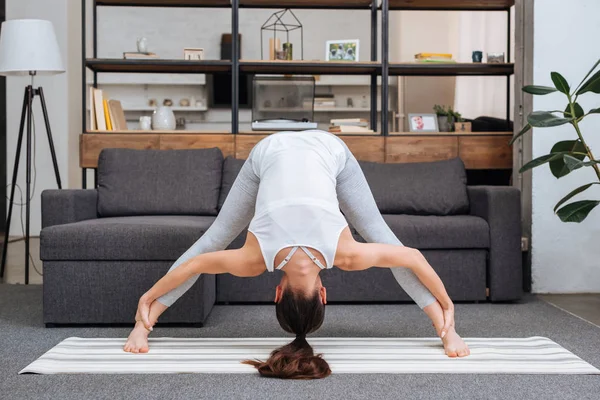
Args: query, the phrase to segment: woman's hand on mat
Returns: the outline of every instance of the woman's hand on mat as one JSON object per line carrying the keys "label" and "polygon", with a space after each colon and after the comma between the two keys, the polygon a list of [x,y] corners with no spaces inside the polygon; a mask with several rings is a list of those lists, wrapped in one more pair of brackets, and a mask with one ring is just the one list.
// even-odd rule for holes
{"label": "woman's hand on mat", "polygon": [[138,303],[138,309],[136,313],[136,321],[141,321],[146,329],[150,331],[153,331],[152,325],[149,320],[150,308],[153,301],[146,297],[144,294],[140,299]]}
{"label": "woman's hand on mat", "polygon": [[454,317],[454,306],[451,302],[449,305],[442,305],[443,314],[444,318],[444,325],[441,331],[440,336],[442,338],[444,338],[447,333],[452,329],[454,329],[455,324]]}

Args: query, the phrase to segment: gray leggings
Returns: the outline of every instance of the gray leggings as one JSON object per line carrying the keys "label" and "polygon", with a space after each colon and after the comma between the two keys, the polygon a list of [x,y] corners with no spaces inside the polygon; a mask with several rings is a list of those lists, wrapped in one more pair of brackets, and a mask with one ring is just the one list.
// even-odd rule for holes
{"label": "gray leggings", "polygon": [[[169,271],[196,256],[205,253],[223,250],[248,226],[254,215],[256,199],[260,180],[252,169],[252,153],[243,166],[231,189],[217,217],[206,233],[191,246],[173,265]],[[336,189],[340,208],[347,220],[367,242],[398,245],[402,244],[385,222],[379,211],[363,173],[356,159],[342,140],[336,137],[344,145],[347,155],[345,167],[338,175]],[[406,268],[391,268],[392,273],[399,284],[422,309],[437,300],[420,281],[412,271]],[[197,275],[158,299],[161,304],[169,307],[186,292],[198,280]]]}

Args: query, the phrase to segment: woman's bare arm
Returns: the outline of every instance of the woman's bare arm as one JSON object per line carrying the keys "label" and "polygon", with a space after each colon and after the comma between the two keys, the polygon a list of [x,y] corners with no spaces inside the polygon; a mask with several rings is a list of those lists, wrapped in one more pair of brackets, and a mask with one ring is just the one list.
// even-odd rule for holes
{"label": "woman's bare arm", "polygon": [[453,308],[453,304],[446,291],[443,283],[437,274],[430,265],[420,251],[409,247],[384,244],[366,243],[360,243],[356,242],[352,246],[350,261],[343,269],[351,271],[364,270],[373,266],[389,268],[403,267],[410,268],[416,275],[419,279],[436,298],[443,308]]}
{"label": "woman's bare arm", "polygon": [[[177,268],[172,270],[162,278],[149,290],[144,294],[140,300],[140,304],[150,305],[159,297],[179,286],[193,276],[204,273],[213,274],[229,273],[235,276],[242,277],[253,277],[262,274],[266,269],[261,257],[257,257],[257,253],[248,249],[242,248],[241,249],[220,251],[202,254],[191,259],[182,264]],[[141,312],[141,318],[145,326],[150,329],[152,325],[147,307],[144,307],[145,312]]]}

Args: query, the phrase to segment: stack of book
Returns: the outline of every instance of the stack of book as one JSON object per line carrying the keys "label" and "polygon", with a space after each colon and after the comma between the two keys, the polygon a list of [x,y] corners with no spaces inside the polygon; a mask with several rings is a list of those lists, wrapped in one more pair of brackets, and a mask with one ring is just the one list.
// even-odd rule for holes
{"label": "stack of book", "polygon": [[369,123],[366,119],[360,118],[353,118],[349,119],[331,119],[330,124],[329,132],[333,133],[352,134],[371,134],[375,133],[373,130],[369,129]]}
{"label": "stack of book", "polygon": [[133,52],[124,52],[123,54],[123,58],[126,59],[155,59],[160,57],[157,54],[153,53]]}
{"label": "stack of book", "polygon": [[334,96],[333,94],[318,94],[320,95],[315,95],[314,102],[314,108],[328,108],[335,107],[336,105],[335,101]]}
{"label": "stack of book", "polygon": [[436,53],[419,53],[415,55],[415,62],[447,63],[455,63],[456,61],[452,59],[452,54]]}
{"label": "stack of book", "polygon": [[90,110],[90,130],[95,131],[120,131],[127,130],[127,125],[123,109],[120,101],[108,99],[104,94],[102,90],[92,87],[90,89]]}

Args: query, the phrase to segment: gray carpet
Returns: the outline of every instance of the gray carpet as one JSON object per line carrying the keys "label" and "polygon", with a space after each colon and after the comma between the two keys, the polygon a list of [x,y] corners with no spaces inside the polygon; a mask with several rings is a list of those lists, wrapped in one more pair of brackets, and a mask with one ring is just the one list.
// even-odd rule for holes
{"label": "gray carpet", "polygon": [[[335,375],[323,380],[295,382],[266,379],[251,375],[21,375],[17,372],[62,340],[70,336],[91,337],[125,337],[128,332],[128,328],[65,328],[47,329],[42,326],[41,287],[29,287],[0,285],[0,399],[158,399],[162,400],[182,398],[201,399],[420,399],[598,399],[600,376],[532,375]],[[600,367],[600,329],[534,298],[529,298],[521,304],[457,304],[458,328],[465,337],[511,337],[546,336],[560,344],[596,367]],[[318,334],[322,336],[337,336],[420,337],[432,335],[431,326],[415,305],[373,305],[369,306],[328,306],[326,322]],[[276,323],[273,306],[219,306],[214,309],[205,328],[156,328],[155,336],[196,337],[240,337],[281,336],[282,332]]]}

